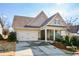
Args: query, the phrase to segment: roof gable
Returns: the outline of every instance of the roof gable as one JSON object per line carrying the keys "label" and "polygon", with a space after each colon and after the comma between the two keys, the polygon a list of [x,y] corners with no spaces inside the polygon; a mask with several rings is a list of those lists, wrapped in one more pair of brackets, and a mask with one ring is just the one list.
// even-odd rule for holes
{"label": "roof gable", "polygon": [[[47,19],[41,26],[48,25],[56,25],[54,23],[55,19],[60,20],[57,22],[60,22],[60,26],[66,26],[66,24],[62,17],[61,17],[59,13],[57,13]],[[58,26],[59,26],[59,25],[58,24]]]}
{"label": "roof gable", "polygon": [[57,13],[48,18],[47,18],[46,14],[42,11],[35,17],[30,17],[18,16],[14,16],[13,25],[13,27],[35,27],[35,28],[44,26],[45,25],[51,25],[54,20],[55,19],[59,19],[62,25],[63,26],[67,25],[66,24],[62,18],[59,13]]}
{"label": "roof gable", "polygon": [[43,11],[42,11],[35,17],[30,17],[18,16],[14,16],[13,25],[13,27],[30,27],[35,26],[33,27],[38,27],[43,23],[46,21],[47,17]]}
{"label": "roof gable", "polygon": [[51,25],[62,26],[66,26],[66,25],[63,19],[60,15],[59,13],[56,13],[54,17],[51,18],[51,22],[50,20],[47,25]]}
{"label": "roof gable", "polygon": [[16,27],[24,27],[24,26],[29,24],[34,18],[33,17],[29,17],[19,16],[14,16],[13,23],[13,25],[11,26]]}
{"label": "roof gable", "polygon": [[41,26],[41,24],[43,24],[46,20],[48,18],[44,12],[42,10],[35,18],[35,20],[29,25],[34,26]]}

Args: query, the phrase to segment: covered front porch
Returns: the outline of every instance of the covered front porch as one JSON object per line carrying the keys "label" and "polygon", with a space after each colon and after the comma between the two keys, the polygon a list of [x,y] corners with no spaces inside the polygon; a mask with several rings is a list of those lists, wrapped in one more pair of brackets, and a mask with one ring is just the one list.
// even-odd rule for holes
{"label": "covered front porch", "polygon": [[63,37],[67,35],[67,31],[65,27],[63,26],[58,27],[56,26],[48,26],[46,27],[42,29],[41,28],[40,34],[40,38],[41,40],[45,40],[45,42],[52,41],[54,42],[57,36],[59,39],[60,36],[64,36]]}

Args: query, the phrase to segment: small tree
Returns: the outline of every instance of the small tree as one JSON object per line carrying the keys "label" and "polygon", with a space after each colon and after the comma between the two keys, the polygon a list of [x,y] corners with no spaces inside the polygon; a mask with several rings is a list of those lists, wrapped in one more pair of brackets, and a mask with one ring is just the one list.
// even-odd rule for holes
{"label": "small tree", "polygon": [[70,19],[66,19],[66,26],[68,33],[69,37],[70,36],[70,32],[73,33],[73,32],[76,33],[74,30],[78,28],[79,24],[78,19],[79,21],[79,18],[77,16],[76,18],[72,17]]}
{"label": "small tree", "polygon": [[7,21],[7,16],[3,14],[2,13],[0,21],[1,23],[2,29],[2,33],[4,37],[3,38],[7,36],[9,31],[9,29],[5,27],[8,27],[8,25],[6,25]]}

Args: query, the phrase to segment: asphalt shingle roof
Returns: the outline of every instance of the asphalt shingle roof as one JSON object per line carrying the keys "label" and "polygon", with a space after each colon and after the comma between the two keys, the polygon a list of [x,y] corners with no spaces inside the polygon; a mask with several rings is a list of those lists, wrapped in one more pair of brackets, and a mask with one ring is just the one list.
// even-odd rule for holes
{"label": "asphalt shingle roof", "polygon": [[[62,18],[59,13],[57,13],[48,18],[44,12],[43,11],[41,12],[35,17],[30,17],[18,16],[14,16],[13,27],[26,27],[37,28],[41,27],[45,25],[51,20],[53,20],[51,19],[57,15],[61,17],[62,20]],[[63,21],[65,24],[64,20]]]}

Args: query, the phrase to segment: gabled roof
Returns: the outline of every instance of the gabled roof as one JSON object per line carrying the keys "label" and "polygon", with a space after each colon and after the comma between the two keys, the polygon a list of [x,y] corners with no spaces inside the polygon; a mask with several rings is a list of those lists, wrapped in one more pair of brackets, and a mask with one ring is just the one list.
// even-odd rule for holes
{"label": "gabled roof", "polygon": [[[62,18],[60,19],[63,19],[57,11],[57,13],[48,18],[43,24],[40,25],[43,26],[47,24],[47,23],[53,19],[54,21],[53,17],[58,16]],[[65,21],[63,20],[62,20],[64,23],[66,25]]]}
{"label": "gabled roof", "polygon": [[34,17],[30,17],[20,16],[14,16],[13,23],[13,25],[11,26],[16,27],[24,27],[24,26],[29,24],[30,22],[34,20]]}
{"label": "gabled roof", "polygon": [[[45,25],[50,21],[51,21],[53,17],[57,16],[57,15],[62,18],[59,13],[57,13],[48,18],[44,12],[42,11],[35,17],[30,17],[18,16],[14,16],[13,25],[13,27],[16,27],[14,28],[19,27],[26,27],[37,28],[41,27]],[[63,21],[65,24],[64,20]]]}
{"label": "gabled roof", "polygon": [[28,25],[31,26],[38,26],[38,27],[42,25],[40,24],[43,24],[46,20],[48,18],[44,12],[42,11],[35,17],[34,21],[33,21]]}
{"label": "gabled roof", "polygon": [[50,17],[42,24],[40,25],[42,26],[46,25],[56,14],[55,14]]}
{"label": "gabled roof", "polygon": [[14,16],[13,25],[13,27],[33,27],[31,26],[35,27],[38,27],[43,23],[46,21],[47,17],[43,11],[42,11],[35,17],[30,17],[18,16]]}

